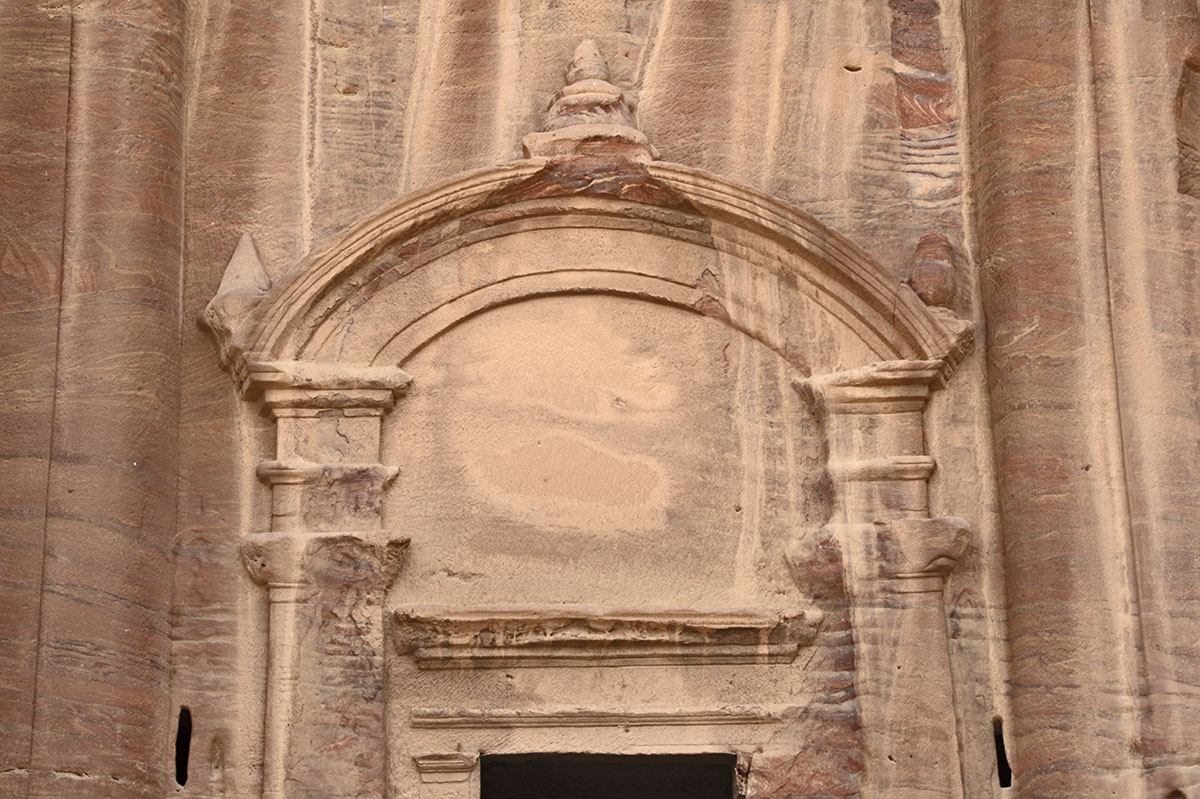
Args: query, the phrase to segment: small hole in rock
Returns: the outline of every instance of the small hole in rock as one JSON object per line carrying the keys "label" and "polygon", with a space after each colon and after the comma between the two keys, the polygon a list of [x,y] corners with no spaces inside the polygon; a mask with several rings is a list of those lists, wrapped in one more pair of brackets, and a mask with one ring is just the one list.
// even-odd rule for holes
{"label": "small hole in rock", "polygon": [[993,729],[996,757],[998,783],[1001,788],[1009,788],[1012,784],[1012,771],[1007,756],[1003,732],[1003,720],[996,717],[993,721]]}
{"label": "small hole in rock", "polygon": [[192,731],[192,720],[189,708],[182,705],[179,713],[175,743],[175,778],[178,785],[182,786],[186,785],[188,778],[188,764]]}
{"label": "small hole in rock", "polygon": [[858,72],[862,70],[862,66],[854,64],[848,64],[843,67],[845,71],[853,73]]}

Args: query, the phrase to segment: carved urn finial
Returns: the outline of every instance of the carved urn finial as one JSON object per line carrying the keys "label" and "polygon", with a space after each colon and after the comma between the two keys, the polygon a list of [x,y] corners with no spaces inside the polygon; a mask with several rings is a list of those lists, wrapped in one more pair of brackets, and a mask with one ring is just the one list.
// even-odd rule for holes
{"label": "carved urn finial", "polygon": [[567,70],[566,77],[568,85],[587,80],[610,81],[610,74],[608,66],[594,40],[587,39],[580,42],[575,51]]}
{"label": "carved urn finial", "polygon": [[939,231],[929,231],[923,234],[916,247],[915,260],[907,281],[925,304],[929,306],[949,308],[953,303],[957,288],[953,265],[953,254],[952,247],[947,237]]}
{"label": "carved urn finial", "polygon": [[527,135],[523,141],[526,157],[564,158],[582,154],[610,155],[643,162],[658,156],[642,132],[636,129],[624,91],[612,83],[608,66],[594,40],[584,40],[577,47],[566,72],[566,84],[556,95],[548,110],[546,120],[540,131]]}

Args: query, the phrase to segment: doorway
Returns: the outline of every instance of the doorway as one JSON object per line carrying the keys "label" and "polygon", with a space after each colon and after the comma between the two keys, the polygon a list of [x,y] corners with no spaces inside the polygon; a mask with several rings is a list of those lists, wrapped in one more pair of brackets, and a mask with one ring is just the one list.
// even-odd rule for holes
{"label": "doorway", "polygon": [[734,799],[736,790],[736,756],[730,754],[669,755],[526,754],[485,756],[481,759],[481,799]]}

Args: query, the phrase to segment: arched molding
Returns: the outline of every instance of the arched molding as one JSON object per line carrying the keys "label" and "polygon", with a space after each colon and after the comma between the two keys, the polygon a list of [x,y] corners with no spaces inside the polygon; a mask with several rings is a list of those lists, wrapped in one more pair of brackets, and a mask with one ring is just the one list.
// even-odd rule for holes
{"label": "arched molding", "polygon": [[[944,309],[927,307],[909,287],[855,244],[801,210],[701,170],[675,164],[600,161],[583,157],[562,161],[528,160],[467,174],[389,204],[317,249],[260,296],[249,312],[217,314],[223,299],[219,292],[208,316],[221,341],[223,358],[244,386],[249,362],[326,361],[322,346],[380,293],[402,282],[426,279],[419,297],[397,309],[393,327],[367,360],[379,365],[396,365],[443,329],[491,307],[541,296],[570,293],[612,293],[667,303],[714,316],[787,356],[781,321],[769,315],[747,286],[768,279],[786,299],[817,305],[874,354],[868,361],[943,360],[952,367],[971,344],[970,326]],[[582,230],[604,232],[614,253],[661,238],[715,253],[747,275],[723,275],[711,284],[670,264],[645,264],[599,252],[557,268],[533,261],[511,260],[505,267],[480,266],[476,284],[427,275],[455,253],[487,242],[551,231]]]}

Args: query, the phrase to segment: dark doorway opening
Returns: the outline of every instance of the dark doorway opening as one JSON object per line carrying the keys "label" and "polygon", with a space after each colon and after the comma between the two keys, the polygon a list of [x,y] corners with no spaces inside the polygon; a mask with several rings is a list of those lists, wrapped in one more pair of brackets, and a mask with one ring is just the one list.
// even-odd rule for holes
{"label": "dark doorway opening", "polygon": [[484,756],[481,762],[481,799],[663,799],[731,799],[735,796],[736,756],[731,754],[665,755],[524,754]]}
{"label": "dark doorway opening", "polygon": [[188,778],[188,765],[190,750],[190,742],[192,734],[192,719],[189,707],[182,706],[179,712],[175,745],[175,778],[178,785],[182,786],[186,785]]}
{"label": "dark doorway opening", "polygon": [[996,754],[998,784],[1002,788],[1010,788],[1012,784],[1012,771],[1007,756],[1004,736],[1002,719],[996,718],[993,722],[994,741]]}

